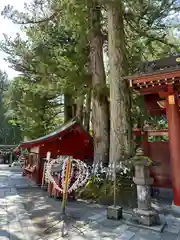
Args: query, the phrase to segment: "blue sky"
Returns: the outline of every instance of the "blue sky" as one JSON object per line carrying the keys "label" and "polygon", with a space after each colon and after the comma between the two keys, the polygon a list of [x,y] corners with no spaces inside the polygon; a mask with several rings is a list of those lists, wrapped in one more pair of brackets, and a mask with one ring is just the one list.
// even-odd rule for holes
{"label": "blue sky", "polygon": [[[10,20],[4,19],[1,15],[0,18],[0,40],[4,39],[3,38],[3,33],[7,34],[9,36],[14,37],[18,31],[20,34],[20,26],[18,25],[13,24]],[[21,11],[24,9],[24,2],[27,2],[24,0],[0,0],[0,11],[2,11],[5,5],[9,4],[14,6],[17,9]],[[18,74],[12,69],[7,65],[9,64],[2,59],[5,57],[4,53],[0,51],[0,69],[7,72],[8,75],[10,79],[11,79]]]}

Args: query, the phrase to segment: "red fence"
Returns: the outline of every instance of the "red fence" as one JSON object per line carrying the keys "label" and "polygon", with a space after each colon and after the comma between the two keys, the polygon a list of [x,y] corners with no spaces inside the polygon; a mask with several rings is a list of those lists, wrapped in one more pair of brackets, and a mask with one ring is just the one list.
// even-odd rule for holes
{"label": "red fence", "polygon": [[[169,142],[167,141],[160,141],[148,142],[148,138],[150,137],[167,136],[168,138],[168,130],[160,130],[156,131],[145,131],[143,135],[143,147],[146,155],[148,156],[154,161],[160,163],[156,166],[151,167],[151,176],[153,177],[154,181],[153,187],[169,188],[172,188],[171,175],[170,153],[169,146]],[[139,130],[135,130],[136,137],[137,136],[139,136]]]}
{"label": "red fence", "polygon": [[153,160],[159,163],[158,166],[155,166],[151,167],[151,175],[154,179],[154,184],[153,184],[155,187],[170,188],[172,187],[171,180],[171,167],[170,160],[169,143],[167,142],[149,142],[148,145],[148,152],[145,153]]}

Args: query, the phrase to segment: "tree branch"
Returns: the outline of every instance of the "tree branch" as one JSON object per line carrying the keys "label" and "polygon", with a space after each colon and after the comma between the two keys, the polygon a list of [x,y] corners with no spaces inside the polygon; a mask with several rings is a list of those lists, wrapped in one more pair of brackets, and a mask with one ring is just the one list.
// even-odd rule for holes
{"label": "tree branch", "polygon": [[39,20],[35,21],[37,20],[29,20],[25,22],[24,21],[20,22],[16,20],[14,20],[14,23],[23,25],[30,24],[39,24],[53,20],[57,15],[57,12],[53,13],[50,17],[43,19]]}
{"label": "tree branch", "polygon": [[174,44],[169,42],[165,39],[155,36],[151,35],[147,35],[149,34],[145,32],[139,32],[140,35],[146,37],[151,41],[157,41],[165,45],[167,45],[173,48],[178,49],[178,47]]}
{"label": "tree branch", "polygon": [[[127,18],[126,20],[128,25],[129,23],[130,29],[131,27],[133,31],[137,31],[135,32],[141,36],[141,37],[145,37],[149,39],[152,43],[152,41],[157,41],[164,44],[165,45],[167,45],[173,48],[178,49],[178,47],[174,44],[169,42],[163,37],[159,37],[154,35],[148,34],[148,30],[150,29],[147,29],[143,31],[139,28],[137,28],[135,24],[134,26],[131,21],[127,21],[129,20]],[[154,30],[156,30],[155,28]]]}

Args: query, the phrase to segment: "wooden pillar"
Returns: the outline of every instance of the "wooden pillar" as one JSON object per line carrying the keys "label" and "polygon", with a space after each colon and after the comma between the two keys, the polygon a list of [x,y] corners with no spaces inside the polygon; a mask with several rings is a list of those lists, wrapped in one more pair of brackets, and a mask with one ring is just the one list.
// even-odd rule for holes
{"label": "wooden pillar", "polygon": [[9,160],[9,164],[11,165],[12,163],[13,158],[12,160],[13,157],[12,154],[13,154],[11,149]]}
{"label": "wooden pillar", "polygon": [[173,94],[174,95],[169,95],[167,99],[167,113],[168,123],[169,137],[169,141],[171,160],[171,171],[173,188],[174,198],[174,203],[176,206],[180,206],[180,124],[179,107],[175,95]]}

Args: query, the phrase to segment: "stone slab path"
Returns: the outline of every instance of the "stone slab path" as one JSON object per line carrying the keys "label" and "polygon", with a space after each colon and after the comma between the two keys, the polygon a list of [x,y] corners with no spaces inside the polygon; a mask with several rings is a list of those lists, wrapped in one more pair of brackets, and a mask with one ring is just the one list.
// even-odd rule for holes
{"label": "stone slab path", "polygon": [[[60,212],[60,201],[48,197],[47,193],[38,188],[32,183],[21,176],[21,169],[12,169],[0,164],[0,240],[51,240],[62,239],[60,235],[61,229],[61,223],[58,223],[58,219]],[[68,214],[73,217],[68,226],[69,237],[64,239],[75,240],[145,240],[180,240],[180,218],[172,216],[171,213],[165,216],[167,224],[162,233],[126,224],[122,221],[112,221],[106,219],[106,211],[105,207],[96,205],[79,202],[69,202],[67,210]]]}
{"label": "stone slab path", "polygon": [[27,180],[22,178],[21,173],[21,169],[17,168],[11,169],[4,165],[0,165],[0,240],[35,240],[37,239],[35,230],[34,226],[25,209],[21,199],[17,191],[18,188],[31,188],[36,186]]}

